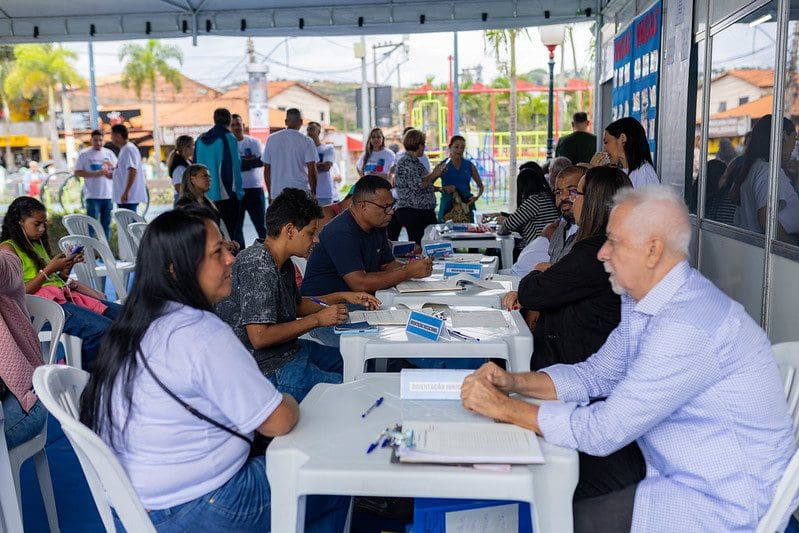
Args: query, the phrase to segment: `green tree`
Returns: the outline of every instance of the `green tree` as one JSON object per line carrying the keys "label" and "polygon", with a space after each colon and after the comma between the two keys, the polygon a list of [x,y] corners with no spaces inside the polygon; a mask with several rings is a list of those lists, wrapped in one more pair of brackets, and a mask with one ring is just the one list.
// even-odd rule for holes
{"label": "green tree", "polygon": [[13,169],[14,163],[10,143],[10,137],[11,133],[10,126],[10,112],[9,99],[4,89],[4,82],[11,70],[14,60],[13,46],[9,45],[0,45],[0,110],[2,111],[5,128],[6,141],[4,154],[5,166],[9,171]]}
{"label": "green tree", "polygon": [[63,168],[63,159],[59,149],[55,110],[55,93],[57,89],[84,85],[84,81],[71,64],[78,57],[75,52],[49,44],[22,44],[14,46],[15,61],[3,83],[4,91],[11,101],[34,98],[38,92],[43,90],[47,94],[48,114],[52,147],[52,158],[56,165]]}
{"label": "green tree", "polygon": [[[510,189],[509,194],[511,210],[515,209],[517,164],[517,98],[516,83],[517,79],[516,62],[516,39],[521,35],[529,37],[527,30],[518,28],[488,30],[484,31],[484,49],[492,51],[498,64],[505,66],[510,81],[509,116],[509,147],[510,151],[509,172]],[[507,60],[502,59],[507,56]]]}
{"label": "green tree", "polygon": [[182,66],[183,56],[181,51],[176,45],[165,45],[155,39],[150,39],[143,45],[131,43],[125,44],[119,49],[118,56],[119,60],[124,63],[121,83],[123,87],[133,89],[139,99],[144,85],[150,89],[153,120],[153,130],[154,152],[158,162],[156,169],[157,178],[161,175],[160,165],[161,149],[161,142],[158,122],[156,92],[158,74],[162,77],[179,92],[182,88],[182,79],[180,71],[170,63],[175,61]]}

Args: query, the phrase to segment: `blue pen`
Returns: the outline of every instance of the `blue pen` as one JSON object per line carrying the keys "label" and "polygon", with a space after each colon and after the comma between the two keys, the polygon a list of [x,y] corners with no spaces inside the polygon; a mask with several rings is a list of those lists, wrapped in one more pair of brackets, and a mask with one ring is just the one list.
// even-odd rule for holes
{"label": "blue pen", "polygon": [[370,412],[383,403],[384,399],[385,398],[381,396],[360,416],[364,419]]}
{"label": "blue pen", "polygon": [[467,335],[455,330],[449,329],[447,329],[448,333],[454,337],[458,338],[462,340],[469,340],[478,342],[481,340],[478,338]]}
{"label": "blue pen", "polygon": [[369,454],[373,452],[380,444],[381,439],[385,436],[388,430],[384,429],[378,436],[376,440],[370,444],[368,448],[366,453]]}
{"label": "blue pen", "polygon": [[323,307],[330,307],[330,305],[323,301],[317,298],[312,297],[308,297],[308,299],[317,304],[322,306]]}

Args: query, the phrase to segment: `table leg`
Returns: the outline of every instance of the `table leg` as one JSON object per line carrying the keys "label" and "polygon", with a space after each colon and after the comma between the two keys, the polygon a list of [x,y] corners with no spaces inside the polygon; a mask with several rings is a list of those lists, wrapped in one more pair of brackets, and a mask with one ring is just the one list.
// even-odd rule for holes
{"label": "table leg", "polygon": [[511,238],[503,238],[501,241],[501,257],[502,263],[501,268],[506,269],[510,269],[513,265],[513,254],[514,240],[511,236]]}
{"label": "table leg", "polygon": [[298,483],[299,468],[307,461],[308,457],[303,454],[295,453],[280,453],[270,454],[267,449],[266,469],[271,493],[271,532],[302,533],[304,529],[306,498],[305,494],[299,494]]}
{"label": "table leg", "polygon": [[572,497],[578,481],[579,469],[577,461],[567,462],[548,459],[547,465],[536,470],[533,480],[533,489],[530,501],[533,527],[533,531],[545,533],[572,533],[573,526]]}

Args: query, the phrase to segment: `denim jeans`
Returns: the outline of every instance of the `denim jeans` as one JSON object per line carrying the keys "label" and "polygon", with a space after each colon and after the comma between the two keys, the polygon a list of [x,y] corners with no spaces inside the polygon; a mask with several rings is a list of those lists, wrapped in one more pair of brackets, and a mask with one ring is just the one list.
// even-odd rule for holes
{"label": "denim jeans", "polygon": [[110,234],[111,214],[113,206],[113,201],[110,199],[86,199],[86,212],[88,216],[99,220],[104,230],[107,240],[110,241]]}
{"label": "denim jeans", "polygon": [[4,417],[4,426],[6,443],[9,450],[14,448],[23,443],[28,441],[42,431],[47,421],[47,411],[38,399],[28,413],[24,411],[15,396],[9,391],[2,402]]}
{"label": "denim jeans", "polygon": [[245,188],[242,203],[243,209],[249,216],[257,233],[259,239],[265,239],[266,235],[265,219],[266,201],[263,188]]}
{"label": "denim jeans", "polygon": [[119,208],[127,209],[131,210],[135,212],[137,211],[138,203],[118,203],[117,206]]}
{"label": "denim jeans", "polygon": [[78,337],[82,339],[82,363],[83,369],[89,371],[98,352],[102,338],[112,322],[121,311],[122,306],[108,301],[102,302],[109,307],[102,315],[69,302],[62,304],[66,319],[63,332]]}
{"label": "denim jeans", "polygon": [[337,349],[324,346],[308,340],[299,339],[299,348],[294,358],[279,369],[273,375],[268,376],[278,391],[290,394],[300,403],[308,393],[318,383],[342,383],[342,374],[343,363],[340,353]]}
{"label": "denim jeans", "polygon": [[[192,501],[166,509],[149,511],[149,516],[156,530],[162,533],[194,531],[210,532],[264,532],[270,530],[271,494],[266,473],[265,456],[250,458],[229,481],[220,487]],[[309,496],[306,501],[305,532],[342,532],[349,506],[349,497],[323,496]],[[124,531],[116,515],[117,531]]]}

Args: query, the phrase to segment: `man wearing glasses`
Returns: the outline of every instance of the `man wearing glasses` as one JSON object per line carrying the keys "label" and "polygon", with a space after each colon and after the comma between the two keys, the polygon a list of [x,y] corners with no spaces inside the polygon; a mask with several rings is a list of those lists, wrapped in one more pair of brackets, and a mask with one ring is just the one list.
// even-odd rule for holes
{"label": "man wearing glasses", "polygon": [[428,258],[412,260],[405,265],[395,260],[385,231],[394,213],[394,203],[389,182],[378,176],[366,175],[353,186],[353,205],[324,227],[319,236],[319,241],[310,256],[301,289],[303,296],[316,296],[342,291],[362,291],[372,293],[378,290],[391,287],[405,280],[429,276],[432,272],[432,260]]}

